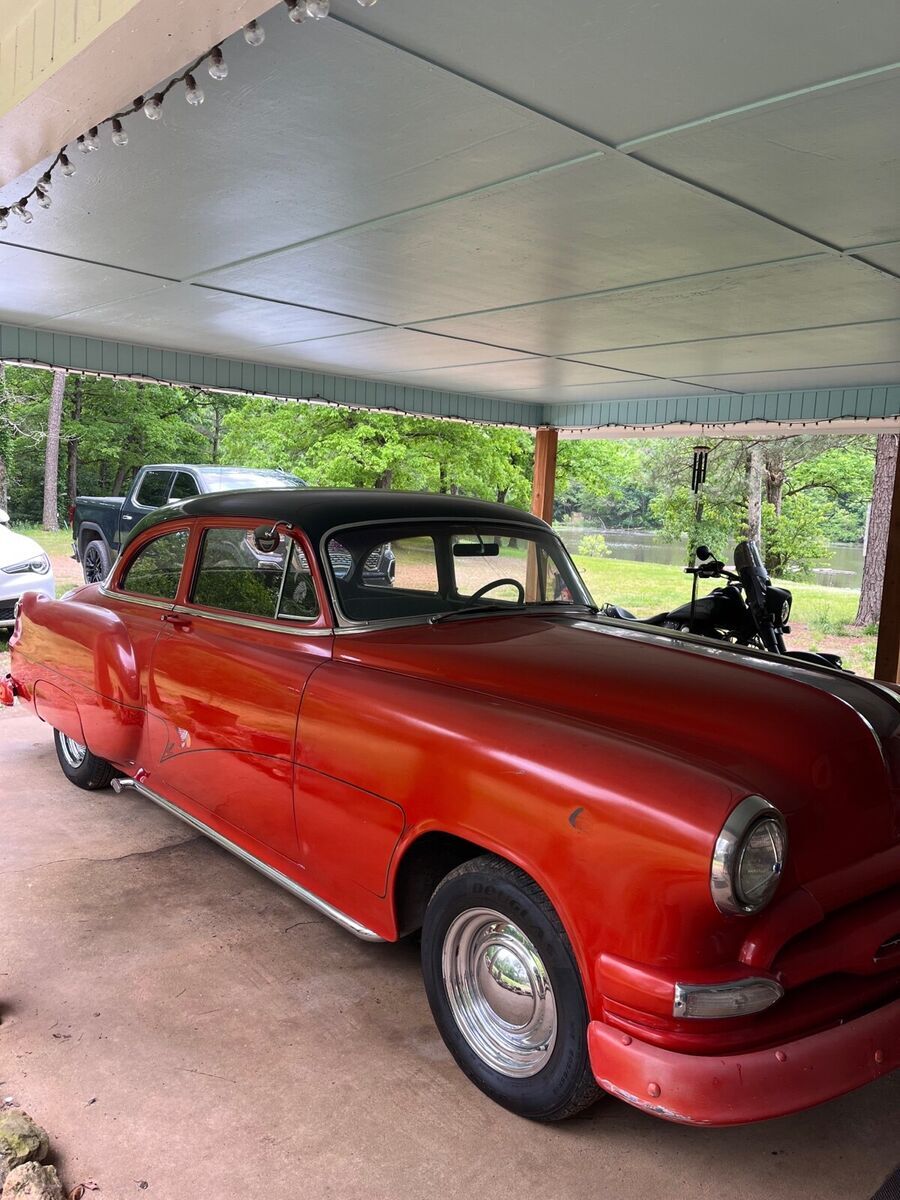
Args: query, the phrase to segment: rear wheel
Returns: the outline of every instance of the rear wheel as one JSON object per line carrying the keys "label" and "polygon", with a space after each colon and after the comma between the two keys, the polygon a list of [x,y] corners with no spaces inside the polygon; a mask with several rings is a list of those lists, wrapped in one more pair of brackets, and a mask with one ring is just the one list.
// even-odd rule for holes
{"label": "rear wheel", "polygon": [[590,1105],[599,1095],[587,1055],[587,1009],[577,967],[567,936],[549,900],[533,880],[510,863],[487,854],[458,867],[441,882],[428,905],[422,932],[422,962],[426,991],[438,1029],[461,1069],[487,1096],[520,1115],[544,1122],[563,1119]]}
{"label": "rear wheel", "polygon": [[97,790],[107,787],[116,773],[114,767],[106,761],[94,755],[84,745],[55,729],[54,738],[57,756],[63,772],[69,780],[77,786],[89,790]]}
{"label": "rear wheel", "polygon": [[82,556],[82,565],[85,582],[89,584],[101,582],[107,578],[110,568],[110,559],[108,547],[102,540],[93,540],[87,543]]}

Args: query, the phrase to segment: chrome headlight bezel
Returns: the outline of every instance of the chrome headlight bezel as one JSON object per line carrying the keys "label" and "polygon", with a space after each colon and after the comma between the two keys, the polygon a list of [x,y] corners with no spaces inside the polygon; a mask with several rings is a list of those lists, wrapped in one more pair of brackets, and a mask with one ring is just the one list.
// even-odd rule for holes
{"label": "chrome headlight bezel", "polygon": [[[774,806],[759,795],[751,795],[744,798],[731,812],[717,838],[713,853],[710,874],[710,888],[713,901],[720,912],[729,915],[750,915],[761,911],[773,898],[783,872],[787,850],[787,830],[783,816]],[[757,900],[751,901],[742,892],[740,881],[741,861],[751,836],[762,823],[770,823],[777,834],[773,839],[773,853],[772,884]]]}
{"label": "chrome headlight bezel", "polygon": [[50,571],[50,561],[48,555],[42,552],[22,561],[0,568],[5,574],[23,574],[27,573],[41,575],[47,575]]}

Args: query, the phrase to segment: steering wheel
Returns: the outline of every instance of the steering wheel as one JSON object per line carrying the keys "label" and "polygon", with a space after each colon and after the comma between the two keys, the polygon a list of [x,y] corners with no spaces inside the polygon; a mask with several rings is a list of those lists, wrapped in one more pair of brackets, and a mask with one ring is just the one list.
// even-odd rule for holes
{"label": "steering wheel", "polygon": [[525,589],[519,580],[511,578],[500,578],[484,585],[472,594],[472,599],[475,600],[479,599],[494,589],[504,585],[512,585],[517,589],[518,593],[517,603],[521,605],[525,604]]}

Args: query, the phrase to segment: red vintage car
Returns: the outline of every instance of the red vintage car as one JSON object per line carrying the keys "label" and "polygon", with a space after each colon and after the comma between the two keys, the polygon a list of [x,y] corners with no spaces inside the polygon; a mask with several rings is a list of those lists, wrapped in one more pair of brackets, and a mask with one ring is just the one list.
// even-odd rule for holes
{"label": "red vintage car", "polygon": [[[60,766],[78,787],[129,787],[190,823],[361,938],[391,941],[420,930],[425,987],[439,1030],[461,1069],[490,1097],[518,1113],[544,1121],[569,1116],[606,1091],[658,1116],[689,1123],[732,1124],[790,1113],[855,1088],[900,1065],[900,698],[897,691],[838,672],[599,614],[561,543],[542,521],[501,506],[453,497],[312,490],[213,494],[170,505],[141,521],[105,582],[82,587],[59,601],[28,594],[20,605],[7,686],[54,728]],[[397,566],[392,585],[366,576],[365,563],[389,544]]]}

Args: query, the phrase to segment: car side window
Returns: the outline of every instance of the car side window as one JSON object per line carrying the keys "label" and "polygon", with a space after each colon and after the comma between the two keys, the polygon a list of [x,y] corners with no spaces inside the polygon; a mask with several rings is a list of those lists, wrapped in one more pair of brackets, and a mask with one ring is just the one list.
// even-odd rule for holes
{"label": "car side window", "polygon": [[188,499],[193,497],[199,495],[199,489],[193,477],[186,473],[180,471],[176,473],[175,479],[169,494],[169,500],[174,501]]}
{"label": "car side window", "polygon": [[319,615],[318,601],[308,562],[302,549],[290,539],[278,534],[277,546],[260,549],[252,529],[234,528],[213,528],[204,533],[198,564],[190,599],[193,604],[251,616],[311,620]]}
{"label": "car side window", "polygon": [[151,471],[146,474],[141,482],[138,494],[133,502],[138,505],[155,509],[165,504],[168,498],[169,484],[173,473],[166,471]]}
{"label": "car side window", "polygon": [[119,585],[121,590],[138,593],[162,599],[175,600],[188,542],[189,532],[182,529],[156,538],[142,547],[127,566]]}

